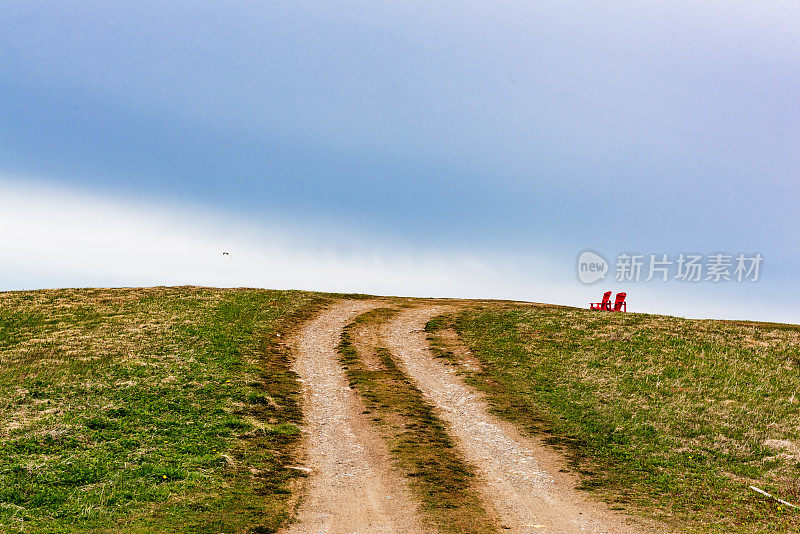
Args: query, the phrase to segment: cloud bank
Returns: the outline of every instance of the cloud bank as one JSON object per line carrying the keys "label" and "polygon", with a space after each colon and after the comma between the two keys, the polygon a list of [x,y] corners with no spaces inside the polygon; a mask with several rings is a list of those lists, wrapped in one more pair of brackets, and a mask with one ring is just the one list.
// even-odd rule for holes
{"label": "cloud bank", "polygon": [[[512,255],[480,250],[426,250],[399,243],[385,243],[341,227],[305,228],[301,222],[260,224],[194,207],[125,200],[5,179],[0,182],[0,244],[5,256],[0,269],[0,290],[31,289],[50,287],[106,287],[192,284],[225,287],[255,287],[367,293],[390,295],[509,299],[583,306],[604,289],[578,283],[573,263],[529,254]],[[634,310],[694,317],[742,318],[793,322],[797,319],[790,310],[764,306],[748,298],[748,307],[739,306],[736,298],[722,297],[709,287],[663,286],[640,285],[633,289],[614,287],[629,292]]]}
{"label": "cloud bank", "polygon": [[63,190],[8,182],[0,184],[0,245],[6,254],[0,273],[0,285],[4,289],[39,287],[47,280],[53,286],[108,286],[193,284],[232,287],[245,286],[428,296],[511,296],[521,288],[521,281],[509,282],[507,275],[508,266],[465,254],[416,254],[410,249],[375,246],[341,252],[336,250],[344,243],[351,244],[355,236],[337,228],[299,231],[282,225],[259,225],[194,208],[120,200]]}

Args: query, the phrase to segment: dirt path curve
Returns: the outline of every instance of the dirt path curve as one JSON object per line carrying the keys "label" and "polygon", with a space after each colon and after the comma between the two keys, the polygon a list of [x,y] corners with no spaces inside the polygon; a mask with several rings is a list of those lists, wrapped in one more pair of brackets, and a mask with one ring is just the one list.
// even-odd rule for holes
{"label": "dirt path curve", "polygon": [[288,534],[332,533],[426,533],[418,517],[417,509],[400,477],[391,471],[389,454],[379,434],[362,415],[364,408],[356,392],[350,389],[336,352],[342,329],[358,315],[378,306],[374,301],[342,301],[334,304],[303,326],[300,332],[290,341],[296,353],[295,371],[303,384],[304,408],[304,426],[307,464],[312,470],[296,521],[284,531]]}
{"label": "dirt path curve", "polygon": [[476,390],[464,384],[453,367],[432,358],[423,329],[429,319],[448,310],[445,306],[427,306],[406,310],[385,324],[382,331],[384,344],[402,363],[404,369],[432,404],[438,408],[465,459],[477,468],[484,482],[484,496],[497,512],[506,531],[524,533],[631,533],[640,532],[601,503],[594,502],[575,488],[575,477],[558,471],[565,465],[563,459],[540,442],[520,435],[512,425],[489,413],[486,404]]}

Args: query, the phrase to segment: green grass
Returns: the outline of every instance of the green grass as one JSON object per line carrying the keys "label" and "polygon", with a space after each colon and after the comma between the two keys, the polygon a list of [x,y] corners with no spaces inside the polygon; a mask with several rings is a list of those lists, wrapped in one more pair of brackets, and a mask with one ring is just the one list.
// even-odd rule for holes
{"label": "green grass", "polygon": [[[499,305],[463,311],[450,318],[461,338],[483,364],[483,370],[472,374],[468,381],[486,392],[494,411],[532,433],[548,433],[551,444],[564,448],[581,477],[582,487],[598,493],[619,508],[642,512],[684,530],[702,532],[799,532],[800,513],[759,497],[747,487],[753,484],[791,502],[800,502],[800,402],[800,326],[689,320],[640,314],[618,314],[552,308]],[[439,318],[428,326],[431,333],[447,326],[448,318]],[[786,440],[789,450],[777,449],[766,440]]]}
{"label": "green grass", "polygon": [[[292,513],[299,470],[285,468],[296,463],[301,416],[298,385],[291,370],[291,355],[280,339],[334,295],[288,291],[183,288],[68,290],[0,293],[0,533],[100,532],[259,533],[276,531]],[[800,502],[800,326],[691,320],[635,314],[615,314],[569,309],[485,303],[428,324],[436,355],[457,363],[464,353],[438,338],[444,329],[454,328],[483,368],[466,374],[468,382],[485,391],[494,411],[532,433],[547,433],[550,443],[565,450],[586,489],[633,513],[644,513],[681,529],[700,532],[800,532],[800,514],[747,490],[751,483],[791,502]],[[453,532],[491,532],[496,526],[479,503],[472,471],[458,458],[445,429],[389,353],[378,345],[358,345],[355,330],[376,326],[393,312],[384,309],[364,315],[346,330],[339,349],[349,377],[388,440],[398,466],[439,528]]]}
{"label": "green grass", "polygon": [[420,392],[398,366],[392,354],[373,340],[378,340],[376,335],[363,337],[369,328],[374,328],[395,314],[396,310],[380,308],[363,314],[344,330],[338,349],[351,386],[359,392],[372,419],[379,424],[388,443],[397,469],[409,479],[409,486],[421,501],[427,516],[442,532],[465,533],[488,533],[497,531],[497,526],[483,507],[475,487],[475,472],[458,455],[444,425],[437,417]]}
{"label": "green grass", "polygon": [[290,469],[299,440],[298,386],[290,369],[290,356],[277,337],[327,299],[321,295],[290,291],[222,290],[188,287],[140,289],[0,292],[0,532],[272,532],[292,513],[291,481],[301,473]]}

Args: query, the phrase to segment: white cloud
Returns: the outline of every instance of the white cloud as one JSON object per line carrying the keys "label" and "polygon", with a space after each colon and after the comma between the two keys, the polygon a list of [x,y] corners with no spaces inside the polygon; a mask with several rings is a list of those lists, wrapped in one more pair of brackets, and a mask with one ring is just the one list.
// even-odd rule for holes
{"label": "white cloud", "polygon": [[[337,229],[309,229],[287,224],[255,225],[247,221],[194,208],[106,198],[53,187],[25,184],[18,181],[0,181],[0,290],[64,287],[176,285],[190,284],[229,287],[289,288],[341,292],[355,292],[390,295],[491,298],[527,300],[585,307],[606,289],[623,290],[611,281],[586,287],[578,282],[573,262],[522,253],[514,255],[476,250],[433,252],[398,244],[366,245],[354,252],[340,253],[341,243],[368,242],[355,233]],[[632,311],[704,317],[797,321],[796,313],[752,298],[720,293],[716,288],[674,284],[662,286],[641,285],[627,289]]]}
{"label": "white cloud", "polygon": [[192,284],[223,286],[245,286],[414,295],[486,296],[491,294],[511,297],[518,288],[501,273],[505,267],[464,254],[435,256],[382,246],[346,254],[336,252],[336,242],[352,242],[353,236],[342,236],[339,229],[325,236],[325,230],[299,230],[283,226],[256,226],[246,221],[189,208],[121,201],[59,189],[0,181],[0,247],[5,251],[0,273],[0,289],[14,289],[38,280],[73,286]]}

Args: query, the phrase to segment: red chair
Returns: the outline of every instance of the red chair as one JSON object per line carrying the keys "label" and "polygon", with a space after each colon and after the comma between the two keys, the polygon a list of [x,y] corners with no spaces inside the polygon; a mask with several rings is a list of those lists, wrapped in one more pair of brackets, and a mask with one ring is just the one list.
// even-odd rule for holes
{"label": "red chair", "polygon": [[603,294],[602,302],[596,303],[590,303],[590,309],[597,310],[611,310],[610,298],[612,291],[608,291]]}
{"label": "red chair", "polygon": [[625,303],[626,296],[626,292],[617,293],[615,300],[614,305],[611,311],[615,311],[620,312],[618,311],[626,312],[626,301]]}

